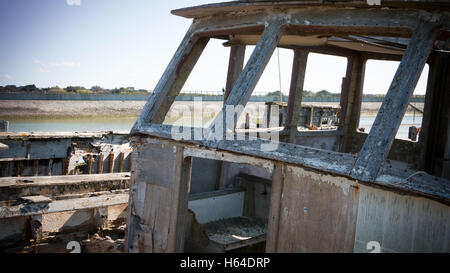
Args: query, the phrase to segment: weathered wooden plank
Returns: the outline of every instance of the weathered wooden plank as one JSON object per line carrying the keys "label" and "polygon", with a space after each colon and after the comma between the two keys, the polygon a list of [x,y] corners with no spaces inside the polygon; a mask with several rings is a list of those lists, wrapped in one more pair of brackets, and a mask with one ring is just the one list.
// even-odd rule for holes
{"label": "weathered wooden plank", "polygon": [[174,200],[178,200],[173,213],[176,216],[172,218],[174,228],[174,233],[169,242],[169,244],[173,245],[169,251],[177,253],[181,253],[184,252],[185,232],[187,217],[188,210],[189,192],[191,180],[192,166],[192,157],[186,158],[183,159],[183,149],[177,155],[182,162],[180,173],[180,178],[176,180],[178,182],[173,193],[174,195]]}
{"label": "weathered wooden plank", "polygon": [[93,162],[94,159],[92,153],[90,156],[89,154],[88,163],[88,174],[92,174]]}
{"label": "weathered wooden plank", "polygon": [[108,156],[108,171],[109,173],[113,173],[114,167],[114,153],[110,153]]}
{"label": "weathered wooden plank", "polygon": [[442,253],[450,251],[450,211],[448,205],[442,204],[429,199],[392,192],[360,184],[359,195],[358,216],[356,230],[354,252],[359,252],[368,253],[367,246],[368,242],[375,241],[380,243],[381,253],[389,253],[398,252],[402,253],[421,252],[438,252]]}
{"label": "weathered wooden plank", "polygon": [[229,95],[235,83],[243,69],[245,53],[245,46],[241,45],[236,45],[238,46],[231,46],[230,49],[230,53],[228,69],[226,85],[224,97],[224,102],[225,102]]}
{"label": "weathered wooden plank", "polygon": [[119,173],[123,171],[124,161],[124,154],[122,151],[119,155],[119,167],[118,171]]}
{"label": "weathered wooden plank", "polygon": [[209,40],[208,38],[201,38],[193,34],[193,30],[195,29],[195,24],[193,24],[186,34],[172,59],[161,78],[144,107],[141,113],[133,127],[132,132],[137,129],[142,125],[148,123],[163,123],[166,114],[175,98],[179,93],[186,80]]}
{"label": "weathered wooden plank", "polygon": [[[184,227],[186,219],[189,181],[190,177],[190,160],[183,161],[183,148],[179,145],[151,143],[146,143],[144,139],[135,149],[133,155],[134,164],[133,171],[133,177],[134,181],[131,189],[130,204],[130,223],[127,238],[128,252],[176,252],[182,250],[184,237]],[[156,157],[158,161],[154,161]]]}
{"label": "weathered wooden plank", "polygon": [[392,82],[367,139],[364,144],[359,154],[351,173],[351,176],[357,179],[374,181],[382,164],[385,161],[408,105],[408,103],[417,83],[424,66],[432,47],[436,36],[438,32],[437,25],[429,23],[423,23],[415,30]]}
{"label": "weathered wooden plank", "polygon": [[346,178],[320,174],[316,172],[293,166],[287,166],[284,175],[284,183],[282,196],[278,235],[276,252],[353,252],[358,206],[358,194],[356,182]]}
{"label": "weathered wooden plank", "polygon": [[277,247],[279,232],[279,224],[281,211],[282,193],[283,193],[284,175],[285,165],[281,163],[276,163],[274,169],[272,176],[272,186],[270,200],[270,206],[268,220],[268,222],[266,248],[266,253],[274,253],[277,251]]}
{"label": "weathered wooden plank", "polygon": [[102,174],[103,172],[104,155],[102,152],[99,156],[98,165],[98,174]]}
{"label": "weathered wooden plank", "polygon": [[53,201],[49,203],[41,203],[21,204],[16,206],[0,207],[0,218],[9,218],[14,217],[35,215],[44,214],[67,211],[86,209],[124,204],[128,202],[129,194],[111,194],[109,195],[105,195],[93,197],[70,199]]}
{"label": "weathered wooden plank", "polygon": [[[291,164],[296,164],[305,167],[348,177],[356,159],[355,155],[322,150],[289,143],[279,143],[278,147],[272,151],[261,151],[261,144],[269,145],[271,141],[259,140],[246,140],[244,141],[227,141],[213,142],[191,141],[184,143],[185,151],[185,156],[189,156],[247,164],[262,167],[272,172],[274,163],[281,162]],[[377,185],[388,187],[394,190],[399,190],[411,194],[416,194],[447,202],[449,201],[449,191],[442,188],[431,195],[423,191],[419,185],[413,186],[410,191],[405,188],[397,187],[396,183],[405,179],[412,173],[401,167],[398,172],[394,174],[386,173],[380,171],[380,175],[372,182]],[[161,129],[158,125],[158,130],[142,131],[146,136],[155,136],[147,139],[150,141],[159,141],[163,143],[178,143],[171,139],[170,134],[171,130],[169,125],[163,132],[157,131]],[[387,183],[385,178],[389,176],[393,179],[394,183]],[[161,138],[167,140],[156,140]],[[335,132],[337,135],[342,133]]]}
{"label": "weathered wooden plank", "polygon": [[39,172],[39,160],[37,159],[38,160],[34,160],[33,163],[33,174],[34,176],[38,176]]}
{"label": "weathered wooden plank", "polygon": [[[187,18],[200,18],[220,15],[228,13],[238,14],[241,13],[245,14],[252,13],[263,10],[267,10],[272,13],[276,12],[277,10],[296,9],[300,10],[306,7],[311,8],[311,2],[317,10],[329,10],[332,8],[353,7],[352,11],[360,9],[354,9],[354,7],[371,7],[367,5],[367,0],[357,0],[353,1],[343,0],[334,0],[332,1],[237,1],[209,4],[172,10],[171,13],[175,15]],[[405,1],[401,1],[402,8],[419,7],[425,8],[424,3],[420,3],[416,0],[407,0]],[[448,3],[443,0],[430,0],[425,2],[430,7],[448,7]],[[398,7],[398,0],[386,0],[382,3],[384,7]]]}
{"label": "weathered wooden plank", "polygon": [[[234,85],[222,109],[218,114],[212,124],[211,129],[213,131],[217,130],[215,125],[223,121],[223,128],[234,130],[236,126],[237,121],[242,111],[249,99],[253,90],[262,74],[274,51],[282,34],[282,23],[275,21],[269,23],[254,50],[244,69]],[[232,106],[236,109],[234,120],[231,124],[227,124],[226,121],[227,116],[226,111],[228,106]],[[237,106],[244,106],[242,107],[236,107]]]}
{"label": "weathered wooden plank", "polygon": [[289,96],[288,108],[287,112],[286,125],[289,131],[289,142],[293,143],[295,141],[295,137],[300,117],[301,105],[303,93],[304,82],[306,70],[308,56],[309,52],[298,50],[294,50],[294,55],[290,89]]}

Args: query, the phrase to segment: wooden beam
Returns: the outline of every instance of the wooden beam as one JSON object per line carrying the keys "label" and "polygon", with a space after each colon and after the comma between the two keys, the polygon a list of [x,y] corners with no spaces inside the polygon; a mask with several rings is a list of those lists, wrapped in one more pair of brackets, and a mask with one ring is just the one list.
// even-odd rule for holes
{"label": "wooden beam", "polygon": [[243,69],[245,53],[245,45],[238,45],[234,46],[230,46],[230,53],[228,71],[225,91],[224,98],[224,102],[225,102],[229,95],[235,83]]}
{"label": "wooden beam", "polygon": [[[215,125],[221,120],[225,126],[226,124],[226,112],[227,106],[241,106],[245,107],[255,87],[274,51],[282,35],[282,24],[277,21],[269,23],[262,35],[244,69],[237,80],[221,111],[216,117],[211,126],[211,131],[215,131]],[[237,109],[233,124],[228,124],[229,129],[235,129],[237,121],[243,109]]]}
{"label": "wooden beam", "polygon": [[396,73],[370,132],[359,154],[351,173],[352,178],[370,181],[375,180],[381,167],[387,156],[406,110],[411,97],[433,45],[438,32],[436,25],[429,23],[423,23],[415,30]]}
{"label": "wooden beam", "polygon": [[141,143],[135,146],[136,157],[133,157],[133,172],[129,207],[130,211],[128,217],[127,252],[147,252],[156,253],[181,252],[183,247],[184,233],[184,226],[186,222],[186,218],[191,166],[191,160],[183,158],[184,147],[177,145],[168,145],[153,143],[147,143],[143,138]]}
{"label": "wooden beam", "polygon": [[305,51],[298,50],[294,50],[294,55],[290,89],[289,96],[288,107],[287,112],[286,125],[289,131],[289,142],[294,143],[300,116],[301,107],[303,92],[305,75],[306,71],[307,63],[309,52]]}
{"label": "wooden beam", "polygon": [[40,203],[22,204],[15,206],[0,207],[0,219],[5,218],[36,215],[45,214],[68,211],[87,209],[125,204],[128,202],[129,196],[128,194],[110,194],[108,195],[104,195],[93,197],[81,198],[62,200],[53,200],[48,203]]}
{"label": "wooden beam", "polygon": [[349,152],[348,148],[350,144],[352,136],[355,134],[359,124],[362,100],[366,60],[362,55],[358,54],[348,58],[346,76],[343,82],[343,94],[341,94],[342,109],[341,114],[342,122],[341,120],[340,128],[344,133],[341,142],[341,146],[340,150],[343,152]]}
{"label": "wooden beam", "polygon": [[267,253],[274,253],[277,251],[277,247],[279,230],[279,225],[281,209],[282,196],[283,192],[284,178],[284,173],[285,165],[281,163],[276,163],[272,175],[272,184],[270,200],[270,207],[269,212],[267,233],[266,250]]}
{"label": "wooden beam", "polygon": [[122,151],[119,155],[119,169],[118,171],[119,173],[123,172],[124,158],[124,154]]}
{"label": "wooden beam", "polygon": [[99,157],[98,164],[98,174],[102,174],[103,172],[104,155],[102,152]]}
{"label": "wooden beam", "polygon": [[149,98],[131,131],[133,132],[142,125],[148,123],[162,123],[175,98],[179,93],[186,80],[200,56],[209,41],[209,38],[201,38],[193,34],[194,24],[185,36],[176,52],[150,97]]}
{"label": "wooden beam", "polygon": [[108,157],[109,158],[108,163],[109,163],[108,166],[108,171],[109,173],[113,173],[114,167],[114,153],[110,153]]}

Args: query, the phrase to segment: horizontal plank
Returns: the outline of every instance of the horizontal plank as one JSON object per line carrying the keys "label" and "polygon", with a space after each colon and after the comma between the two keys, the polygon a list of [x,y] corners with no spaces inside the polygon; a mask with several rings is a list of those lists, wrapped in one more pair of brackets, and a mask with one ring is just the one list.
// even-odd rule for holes
{"label": "horizontal plank", "polygon": [[53,201],[49,203],[40,203],[22,204],[14,206],[10,206],[0,207],[0,218],[6,218],[35,215],[52,213],[76,210],[97,208],[100,207],[105,207],[123,204],[127,204],[129,198],[129,194],[111,194],[109,195],[105,195],[93,197],[70,199]]}
{"label": "horizontal plank", "polygon": [[8,187],[17,188],[21,188],[33,186],[46,186],[65,185],[70,184],[91,183],[111,181],[115,181],[130,180],[130,175],[129,171],[124,173],[113,173],[101,174],[79,175],[55,176],[46,176],[24,177],[0,177],[0,189]]}
{"label": "horizontal plank", "polygon": [[[244,12],[254,12],[260,10],[289,9],[287,8],[324,7],[371,7],[367,4],[367,0],[356,0],[352,1],[344,0],[343,1],[335,0],[331,3],[327,3],[323,1],[311,0],[304,0],[302,1],[236,1],[202,5],[172,10],[171,13],[175,15],[187,18],[199,18],[223,13]],[[426,0],[420,2],[416,0],[401,0],[401,6],[405,8],[414,7],[431,8],[438,6],[442,8],[446,5],[449,7],[448,1],[440,0]],[[382,0],[383,7],[395,6],[398,7],[398,0]]]}
{"label": "horizontal plank", "polygon": [[122,131],[103,131],[101,132],[0,132],[0,140],[7,139],[5,140],[16,139],[24,140],[29,139],[50,139],[71,138],[101,138],[105,136],[113,134],[116,135],[121,135],[125,136],[128,135],[128,132]]}

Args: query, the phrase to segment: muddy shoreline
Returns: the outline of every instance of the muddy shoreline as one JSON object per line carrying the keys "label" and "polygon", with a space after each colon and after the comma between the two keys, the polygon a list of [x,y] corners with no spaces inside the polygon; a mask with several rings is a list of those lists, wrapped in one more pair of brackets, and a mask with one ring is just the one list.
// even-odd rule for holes
{"label": "muddy shoreline", "polygon": [[[0,100],[0,119],[15,118],[20,117],[34,119],[32,118],[49,117],[58,118],[99,116],[108,117],[137,117],[145,104],[145,101],[88,101],[34,100]],[[376,115],[381,105],[381,102],[362,102],[361,115],[368,116]],[[175,114],[176,111],[193,110],[194,102],[176,101],[168,115]],[[222,105],[222,102],[204,102],[202,106],[204,114],[211,114],[219,111]],[[257,108],[264,106],[264,102],[249,102],[245,110],[251,112],[257,111]],[[338,102],[307,102],[306,105],[331,106],[336,107],[340,106]],[[407,115],[411,115],[415,113],[412,108],[408,106]],[[424,103],[413,103],[416,107],[423,109]],[[422,115],[416,111],[415,115]]]}

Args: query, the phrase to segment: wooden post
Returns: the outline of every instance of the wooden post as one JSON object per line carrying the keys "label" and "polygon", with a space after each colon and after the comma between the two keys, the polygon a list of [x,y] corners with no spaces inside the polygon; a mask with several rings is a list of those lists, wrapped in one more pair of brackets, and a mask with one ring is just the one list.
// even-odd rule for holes
{"label": "wooden post", "polygon": [[17,161],[17,176],[20,177],[22,176],[23,168],[23,161]]}
{"label": "wooden post", "polygon": [[413,33],[408,46],[406,50],[378,114],[369,134],[361,150],[358,155],[356,162],[351,172],[352,178],[368,181],[373,181],[386,158],[407,108],[411,96],[415,88],[426,61],[433,45],[438,31],[435,24],[427,23],[422,23]]}
{"label": "wooden post", "polygon": [[284,179],[284,172],[285,166],[281,163],[275,163],[274,170],[272,176],[272,182],[269,213],[266,244],[266,253],[275,253],[277,250],[278,235],[279,229],[279,224],[281,209],[281,204],[283,191]]}
{"label": "wooden post", "polygon": [[[47,171],[47,175],[50,176],[52,176],[53,172],[53,159],[49,159],[46,171]],[[64,164],[63,167],[63,173],[65,169],[64,168]],[[65,161],[61,162],[64,163],[64,162]]]}
{"label": "wooden post", "polygon": [[33,174],[34,176],[38,176],[39,174],[39,159],[35,159],[34,161],[33,159]]}
{"label": "wooden post", "polygon": [[102,174],[103,172],[104,155],[104,154],[101,153],[99,157],[98,166],[98,174]]}
{"label": "wooden post", "polygon": [[89,155],[88,162],[88,174],[92,174],[93,160],[93,155]]}
{"label": "wooden post", "polygon": [[350,147],[350,143],[359,125],[364,80],[366,60],[361,54],[356,54],[349,57],[347,64],[347,70],[345,80],[343,80],[343,94],[341,94],[341,119],[340,128],[344,133],[341,142],[341,152],[349,152],[348,147]]}
{"label": "wooden post", "polygon": [[178,94],[207,44],[210,38],[202,38],[192,34],[193,32],[194,25],[192,25],[191,29],[188,31],[164,73],[144,107],[141,113],[133,127],[132,132],[140,128],[142,125],[150,123],[162,123],[173,102]]}
{"label": "wooden post", "polygon": [[0,120],[0,132],[6,132],[8,131],[9,123],[8,121],[4,120]]}
{"label": "wooden post", "polygon": [[231,91],[243,68],[245,53],[245,45],[234,45],[230,47],[230,53],[228,69],[226,85],[224,97],[224,102],[225,102],[229,95]]}
{"label": "wooden post", "polygon": [[243,109],[236,108],[235,116],[233,124],[226,124],[226,112],[227,106],[235,106],[233,107],[241,106],[245,107],[258,81],[262,74],[274,51],[282,35],[282,23],[277,21],[275,22],[271,22],[266,28],[259,40],[253,52],[244,69],[237,80],[221,111],[218,114],[212,124],[211,128],[211,132],[215,132],[215,126],[219,121],[223,122],[224,133],[226,132],[225,128],[232,129],[236,128],[236,124]]}
{"label": "wooden post", "polygon": [[109,158],[108,162],[109,160],[109,166],[108,171],[109,173],[113,173],[114,167],[114,153],[110,153],[108,157]]}
{"label": "wooden post", "polygon": [[121,152],[119,155],[119,168],[118,172],[120,173],[123,172],[124,158],[124,152]]}
{"label": "wooden post", "polygon": [[128,230],[126,244],[128,252],[164,253],[173,252],[182,252],[184,248],[184,232],[186,221],[192,160],[191,158],[183,159],[183,147],[165,143],[141,143],[134,148],[133,165],[133,176],[130,191]]}
{"label": "wooden post", "polygon": [[300,117],[301,106],[303,93],[305,74],[306,73],[307,61],[309,52],[300,50],[294,50],[294,55],[289,97],[287,113],[286,122],[286,127],[288,131],[289,137],[289,142],[294,144],[298,125]]}
{"label": "wooden post", "polygon": [[308,126],[311,127],[313,126],[314,112],[314,107],[311,105],[310,109],[308,122]]}

